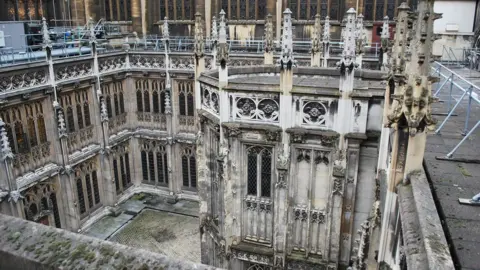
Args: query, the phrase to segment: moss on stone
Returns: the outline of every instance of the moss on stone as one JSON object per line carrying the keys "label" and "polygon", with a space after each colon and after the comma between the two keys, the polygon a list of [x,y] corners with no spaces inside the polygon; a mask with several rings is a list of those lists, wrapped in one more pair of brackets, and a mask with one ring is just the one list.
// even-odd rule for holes
{"label": "moss on stone", "polygon": [[7,240],[13,243],[14,243],[20,238],[21,234],[21,233],[17,231],[17,232],[12,233],[8,236]]}
{"label": "moss on stone", "polygon": [[460,164],[458,164],[459,169],[462,175],[466,177],[471,177],[472,175],[468,172],[469,171],[465,168]]}
{"label": "moss on stone", "polygon": [[142,192],[143,193],[138,193],[134,194],[131,198],[133,200],[141,200],[145,199],[146,195]]}

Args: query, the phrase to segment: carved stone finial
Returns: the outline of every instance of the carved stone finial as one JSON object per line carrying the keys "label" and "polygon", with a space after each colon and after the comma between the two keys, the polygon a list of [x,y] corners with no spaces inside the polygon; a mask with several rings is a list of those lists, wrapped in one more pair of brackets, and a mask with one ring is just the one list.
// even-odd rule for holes
{"label": "carved stone finial", "polygon": [[100,99],[101,113],[101,122],[104,122],[109,121],[107,107],[105,101],[105,99],[103,98]]}
{"label": "carved stone finial", "polygon": [[329,17],[328,15],[325,19],[325,21],[323,31],[322,42],[324,43],[328,43],[330,40],[330,24]]}
{"label": "carved stone finial", "polygon": [[98,43],[97,42],[95,32],[95,27],[94,20],[90,17],[89,21],[88,22],[89,29],[90,33],[89,40],[90,44]]}
{"label": "carved stone finial", "polygon": [[223,9],[222,9],[220,13],[219,12],[220,17],[219,26],[219,43],[226,43],[227,39],[226,26],[225,13]]}
{"label": "carved stone finial", "polygon": [[218,27],[217,20],[215,16],[213,16],[212,21],[211,39],[214,43],[217,43],[218,41]]}
{"label": "carved stone finial", "polygon": [[164,17],[164,22],[162,28],[162,34],[164,39],[167,40],[169,39],[169,32],[168,17]]}
{"label": "carved stone finial", "polygon": [[265,23],[265,52],[268,53],[272,51],[273,49],[274,44],[273,43],[274,38],[273,27],[273,22],[272,15],[270,14],[268,14]]}
{"label": "carved stone finial", "polygon": [[356,55],[363,54],[364,50],[364,46],[366,45],[367,41],[367,39],[364,27],[363,20],[364,18],[362,14],[359,14],[356,19],[355,37],[356,47]]}
{"label": "carved stone finial", "polygon": [[65,137],[67,136],[67,132],[65,122],[63,113],[62,109],[58,109],[57,112],[58,130],[59,136],[60,138]]}
{"label": "carved stone finial", "polygon": [[288,7],[283,13],[283,20],[282,43],[282,52],[281,56],[279,60],[281,68],[291,69],[295,65],[293,55],[293,40],[292,23],[292,19],[291,15],[292,13]]}
{"label": "carved stone finial", "polygon": [[317,53],[321,51],[321,38],[322,34],[321,23],[321,18],[319,14],[316,14],[312,38],[312,53]]}
{"label": "carved stone finial", "polygon": [[50,35],[47,23],[45,17],[43,17],[42,20],[42,26],[43,44],[43,48],[52,48],[52,42],[50,39]]}
{"label": "carved stone finial", "polygon": [[0,158],[1,160],[5,160],[7,158],[13,158],[13,154],[11,149],[5,128],[5,124],[1,118],[0,119]]}
{"label": "carved stone finial", "polygon": [[220,13],[219,30],[219,41],[218,39],[219,47],[217,53],[217,61],[220,67],[223,69],[226,67],[228,60],[228,54],[227,37],[226,28],[225,13],[223,9],[222,9]]}
{"label": "carved stone finial", "polygon": [[197,58],[199,58],[204,56],[205,48],[204,38],[203,29],[203,21],[200,13],[198,11],[195,15],[195,36],[194,53]]}
{"label": "carved stone finial", "polygon": [[[165,98],[165,114],[172,114],[171,100],[170,99],[171,87],[167,87],[166,89]],[[170,86],[170,84],[167,85]]]}
{"label": "carved stone finial", "polygon": [[383,20],[382,31],[381,33],[382,45],[383,48],[383,39],[389,40],[388,39],[390,38],[389,27],[389,17],[387,16],[385,16]]}
{"label": "carved stone finial", "polygon": [[431,82],[436,78],[430,77],[430,68],[431,52],[433,44],[433,23],[435,19],[433,8],[433,2],[427,1],[421,1],[419,5],[416,13],[410,13],[408,7],[404,2],[400,5],[397,20],[397,29],[393,46],[392,67],[390,70],[390,77],[402,82],[395,87],[394,99],[391,106],[391,111],[388,115],[388,125],[397,128],[408,128],[411,137],[422,131],[434,129],[436,121],[432,116],[432,110],[431,105],[435,100],[432,96],[432,87]]}
{"label": "carved stone finial", "polygon": [[355,58],[356,58],[355,52],[356,46],[356,36],[355,32],[356,26],[356,12],[352,7],[347,11],[347,15],[344,20],[345,22],[345,26],[343,30],[343,48],[341,60],[336,64],[340,69],[342,75],[346,74],[347,70],[350,75],[356,66]]}

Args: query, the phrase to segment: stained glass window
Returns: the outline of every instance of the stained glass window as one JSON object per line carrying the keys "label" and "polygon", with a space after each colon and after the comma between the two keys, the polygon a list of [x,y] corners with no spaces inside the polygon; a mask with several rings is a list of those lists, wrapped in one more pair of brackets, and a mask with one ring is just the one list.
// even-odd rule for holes
{"label": "stained glass window", "polygon": [[321,1],[320,4],[321,8],[320,6],[320,11],[321,19],[325,19],[328,14],[328,0],[319,0]]}
{"label": "stained glass window", "polygon": [[256,6],[256,0],[249,0],[248,5],[249,5],[248,8],[248,19],[255,20],[256,18],[255,10]]}
{"label": "stained glass window", "polygon": [[307,8],[308,10],[307,4],[307,0],[300,0],[300,14],[298,18],[299,19],[303,20],[307,19]]}
{"label": "stained glass window", "polygon": [[246,3],[247,5],[246,1],[248,0],[239,0],[240,12],[240,16],[239,18],[243,20],[244,20],[248,17],[246,17],[247,10]]}
{"label": "stained glass window", "polygon": [[376,5],[375,20],[381,21],[382,19],[383,21],[384,13],[384,7],[385,5],[384,0],[378,0],[376,1]]}
{"label": "stained glass window", "polygon": [[372,19],[373,21],[374,4],[374,0],[365,0],[364,15],[365,20],[371,21]]}

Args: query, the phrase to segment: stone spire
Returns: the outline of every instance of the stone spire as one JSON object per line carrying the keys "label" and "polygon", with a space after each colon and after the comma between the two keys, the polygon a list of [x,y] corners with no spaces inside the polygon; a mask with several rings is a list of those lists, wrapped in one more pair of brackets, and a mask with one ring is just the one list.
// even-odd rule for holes
{"label": "stone spire", "polygon": [[212,21],[211,39],[214,43],[217,43],[218,41],[218,28],[217,21],[215,16],[213,16]]}
{"label": "stone spire", "polygon": [[340,62],[336,64],[340,67],[341,73],[343,76],[346,72],[351,73],[355,67],[355,52],[356,44],[355,40],[356,18],[356,11],[351,7],[347,12],[347,16],[344,20],[346,24],[343,33],[343,47],[342,56]]}
{"label": "stone spire", "polygon": [[311,66],[316,66],[316,67],[320,66],[322,47],[321,37],[322,35],[321,22],[321,18],[319,14],[315,14],[315,20],[312,38],[311,59]]}
{"label": "stone spire", "polygon": [[11,149],[5,128],[5,124],[1,118],[0,119],[0,158],[2,161],[8,158],[13,158],[13,154]]}
{"label": "stone spire", "polygon": [[220,13],[219,30],[219,46],[217,54],[217,62],[220,64],[221,68],[225,68],[228,61],[228,54],[227,37],[226,28],[225,13],[223,9],[222,9]]}
{"label": "stone spire", "polygon": [[103,98],[100,99],[101,115],[101,122],[105,122],[109,120],[108,116],[108,112],[107,107],[105,101],[105,99]]}
{"label": "stone spire", "polygon": [[[432,117],[431,112],[431,106],[433,99],[431,92],[432,84],[436,78],[430,77],[430,62],[434,60],[431,54],[434,40],[433,27],[434,21],[442,16],[433,12],[433,0],[425,0],[419,2],[417,12],[409,14],[405,2],[400,7],[397,25],[399,33],[398,40],[396,35],[394,50],[397,60],[396,73],[402,72],[402,74],[395,74],[395,78],[399,83],[395,90],[394,101],[392,104],[392,111],[388,116],[388,125],[399,128],[402,123],[401,118],[406,120],[405,126],[409,131],[411,137],[426,130],[433,130],[436,122]],[[402,35],[402,31],[408,32]],[[401,54],[405,55],[404,59]]]}
{"label": "stone spire", "polygon": [[409,13],[408,15],[410,9],[406,2],[402,2],[398,9],[398,14],[396,20],[396,28],[393,47],[392,48],[392,56],[390,62],[390,77],[402,76],[405,69],[406,58],[407,48],[409,41],[408,35],[409,33],[409,29],[412,25],[409,26]]}
{"label": "stone spire", "polygon": [[162,34],[164,39],[167,40],[169,39],[169,32],[168,17],[164,17],[164,22],[162,26]]}
{"label": "stone spire", "polygon": [[96,44],[97,42],[95,32],[95,24],[93,19],[91,17],[88,22],[89,32],[89,40],[90,44]]}
{"label": "stone spire", "polygon": [[323,31],[322,40],[323,56],[322,67],[328,67],[329,52],[330,42],[330,25],[329,16],[326,16]]}
{"label": "stone spire", "polygon": [[389,40],[390,36],[389,29],[389,17],[385,16],[383,20],[382,30],[381,35],[381,49],[380,58],[381,70],[384,71],[388,71],[388,65],[389,45]]}
{"label": "stone spire", "polygon": [[274,42],[274,35],[273,22],[272,15],[270,14],[268,14],[266,19],[265,26],[265,45],[264,43],[265,48],[265,52],[268,53],[272,51],[273,50]]}
{"label": "stone spire", "polygon": [[50,39],[50,35],[47,23],[45,18],[43,16],[42,21],[42,30],[43,46],[42,46],[44,49],[49,48],[51,49],[52,47],[52,42]]}
{"label": "stone spire", "polygon": [[291,15],[292,13],[288,7],[283,13],[284,16],[283,19],[282,44],[281,43],[282,48],[281,57],[279,60],[281,68],[291,69],[294,64],[293,51],[293,42],[292,23],[292,19]]}
{"label": "stone spire", "polygon": [[356,53],[357,55],[365,53],[364,52],[364,47],[366,44],[366,38],[363,21],[364,18],[362,14],[359,14],[356,19],[355,37],[356,45]]}
{"label": "stone spire", "polygon": [[61,108],[58,108],[57,111],[58,130],[58,133],[60,138],[65,137],[67,136],[67,132],[64,117],[63,112]]}
{"label": "stone spire", "polygon": [[203,57],[204,56],[205,48],[204,38],[203,27],[203,21],[199,12],[198,11],[195,15],[195,40],[194,53],[197,58]]}
{"label": "stone spire", "polygon": [[329,16],[326,16],[324,24],[322,39],[322,42],[325,43],[330,42],[330,25]]}

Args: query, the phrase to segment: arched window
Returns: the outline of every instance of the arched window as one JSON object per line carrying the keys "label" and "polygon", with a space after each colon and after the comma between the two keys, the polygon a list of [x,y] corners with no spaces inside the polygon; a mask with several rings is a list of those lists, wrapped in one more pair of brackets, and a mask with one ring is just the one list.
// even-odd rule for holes
{"label": "arched window", "polygon": [[89,208],[92,208],[93,206],[93,198],[91,182],[91,177],[88,173],[85,177],[86,187],[88,203]]}
{"label": "arched window", "polygon": [[124,103],[124,99],[123,92],[120,92],[119,95],[120,112],[121,114],[125,113]]}
{"label": "arched window", "polygon": [[57,202],[56,195],[53,191],[51,194],[50,192],[50,199],[52,206],[53,216],[54,214],[55,225],[57,228],[61,228],[61,224],[60,219]]}
{"label": "arched window", "polygon": [[183,92],[179,94],[179,111],[180,115],[185,116],[186,114],[186,108],[185,95]]}
{"label": "arched window", "polygon": [[115,115],[119,115],[120,114],[119,99],[117,94],[115,92],[114,96],[115,110]]}
{"label": "arched window", "polygon": [[197,180],[196,173],[196,166],[195,153],[193,147],[185,147],[182,154],[182,180],[184,188],[187,188],[196,189],[197,182],[195,181]]}
{"label": "arched window", "polygon": [[89,104],[87,100],[85,100],[83,105],[85,121],[85,126],[87,127],[91,125],[89,110]]}
{"label": "arched window", "polygon": [[187,105],[188,115],[190,116],[194,116],[194,111],[195,107],[194,102],[194,97],[192,92],[189,92],[187,96]]}
{"label": "arched window", "polygon": [[35,128],[35,122],[33,118],[33,116],[32,116],[27,119],[28,136],[30,144],[30,147],[33,147],[37,145],[37,140]]}
{"label": "arched window", "polygon": [[161,146],[156,154],[157,162],[157,166],[158,182],[165,185],[168,184],[168,166],[167,155],[166,150],[164,146]]}
{"label": "arched window", "polygon": [[80,130],[84,128],[83,116],[82,113],[83,109],[82,111],[82,106],[81,104],[77,104],[76,107],[77,115],[78,129]]}
{"label": "arched window", "polygon": [[93,187],[93,191],[94,195],[95,204],[99,204],[100,202],[100,195],[98,183],[97,175],[96,171],[93,171],[91,174],[92,183]]}
{"label": "arched window", "polygon": [[159,113],[160,111],[158,91],[156,90],[154,90],[152,94],[153,108],[153,113]]}
{"label": "arched window", "polygon": [[109,95],[106,98],[106,104],[108,116],[110,118],[112,118],[113,114],[112,116],[112,108],[111,99]]}
{"label": "arched window", "polygon": [[71,133],[75,131],[75,126],[74,119],[73,110],[71,106],[67,107],[66,114],[67,126],[67,130],[70,134]]}
{"label": "arched window", "polygon": [[149,164],[148,162],[149,168],[149,174],[150,180],[151,182],[155,182],[155,173],[154,158],[153,151],[149,151],[148,154],[148,158]]}
{"label": "arched window", "polygon": [[141,90],[137,90],[136,94],[137,104],[137,111],[139,112],[143,112],[142,94]]}
{"label": "arched window", "polygon": [[247,148],[247,194],[250,195],[265,197],[271,197],[272,169],[272,154],[271,149],[259,146],[252,146]]}
{"label": "arched window", "polygon": [[37,115],[37,126],[39,135],[39,139],[40,143],[44,143],[47,142],[47,136],[46,132],[45,123],[43,115]]}
{"label": "arched window", "polygon": [[148,169],[147,156],[146,151],[142,151],[141,154],[142,169],[142,173],[143,181],[149,181],[148,173]]}
{"label": "arched window", "polygon": [[25,135],[23,129],[22,123],[20,121],[16,121],[14,125],[16,141],[16,144],[18,148],[18,152],[21,153],[25,153],[23,152],[28,151],[28,147],[25,139]]}
{"label": "arched window", "polygon": [[84,214],[86,212],[86,208],[85,206],[83,189],[82,180],[81,178],[77,178],[76,181],[77,192],[78,202],[80,213],[80,214]]}
{"label": "arched window", "polygon": [[117,193],[118,194],[120,190],[120,180],[118,172],[118,168],[117,161],[115,158],[113,161],[113,167],[114,177],[115,185]]}
{"label": "arched window", "polygon": [[143,94],[144,98],[144,112],[150,112],[150,103],[149,92],[148,90],[144,90]]}

